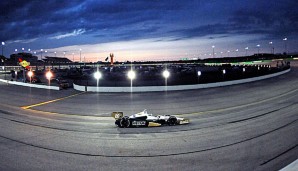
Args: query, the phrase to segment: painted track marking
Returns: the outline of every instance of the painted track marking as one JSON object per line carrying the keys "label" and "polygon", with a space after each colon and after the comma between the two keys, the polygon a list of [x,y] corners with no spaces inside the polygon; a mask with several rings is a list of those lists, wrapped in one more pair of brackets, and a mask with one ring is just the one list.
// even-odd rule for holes
{"label": "painted track marking", "polygon": [[43,105],[55,102],[69,98],[80,95],[86,92],[82,92],[80,93],[74,94],[69,96],[60,98],[53,100],[48,101],[35,104],[27,106],[20,107],[23,109],[30,109],[30,108]]}

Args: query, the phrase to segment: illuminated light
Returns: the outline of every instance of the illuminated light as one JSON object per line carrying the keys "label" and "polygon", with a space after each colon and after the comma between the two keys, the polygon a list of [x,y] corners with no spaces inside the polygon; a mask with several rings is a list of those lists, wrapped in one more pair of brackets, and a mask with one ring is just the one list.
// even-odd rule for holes
{"label": "illuminated light", "polygon": [[247,71],[245,70],[247,69],[243,68],[243,72]]}
{"label": "illuminated light", "polygon": [[226,74],[226,70],[221,71],[224,73],[222,74]]}
{"label": "illuminated light", "polygon": [[33,76],[33,72],[31,71],[30,72],[29,70],[28,75],[30,78]]}
{"label": "illuminated light", "polygon": [[94,73],[94,78],[98,80],[102,77],[102,74],[98,71]]}
{"label": "illuminated light", "polygon": [[136,75],[134,71],[132,70],[131,69],[128,73],[128,78],[132,80],[135,79]]}
{"label": "illuminated light", "polygon": [[166,71],[163,71],[163,75],[166,79],[167,78],[170,76],[170,72],[168,70],[164,70]]}
{"label": "illuminated light", "polygon": [[2,45],[5,45],[5,42],[2,42]]}
{"label": "illuminated light", "polygon": [[46,77],[49,81],[53,75],[51,71],[49,71],[46,73]]}
{"label": "illuminated light", "polygon": [[201,74],[201,71],[199,71],[197,72],[198,76],[201,76],[202,72]]}

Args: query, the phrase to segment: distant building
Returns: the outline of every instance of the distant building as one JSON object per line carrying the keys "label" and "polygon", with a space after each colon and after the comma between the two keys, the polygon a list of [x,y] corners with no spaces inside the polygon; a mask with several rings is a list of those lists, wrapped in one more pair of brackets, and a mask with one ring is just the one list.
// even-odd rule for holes
{"label": "distant building", "polygon": [[46,56],[44,60],[45,63],[50,64],[65,64],[72,63],[72,61],[67,58],[63,57],[52,57]]}
{"label": "distant building", "polygon": [[38,58],[37,56],[33,56],[31,53],[27,53],[23,52],[22,53],[12,54],[10,56],[10,62],[15,65],[18,65],[19,61],[19,57],[20,58],[23,60],[27,60],[25,61],[30,62],[31,66],[33,64],[36,64],[38,62]]}

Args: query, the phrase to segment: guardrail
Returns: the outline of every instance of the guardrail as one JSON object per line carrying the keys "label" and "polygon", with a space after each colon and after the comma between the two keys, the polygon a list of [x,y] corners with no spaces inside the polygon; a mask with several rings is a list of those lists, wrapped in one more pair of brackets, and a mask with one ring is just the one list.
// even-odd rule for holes
{"label": "guardrail", "polygon": [[[86,86],[82,86],[74,84],[73,85],[75,90],[81,91],[94,92],[151,92],[170,91],[187,90],[198,89],[209,88],[227,86],[231,85],[240,84],[256,81],[270,78],[284,74],[290,71],[292,69],[287,70],[272,74],[258,77],[248,78],[246,79],[229,81],[213,83],[203,84],[186,85],[166,86],[151,86],[129,87],[102,87]],[[19,82],[0,79],[0,82],[3,82],[9,84],[24,86],[36,88],[47,89],[56,90],[60,90],[60,87],[56,86],[52,86],[35,84]]]}
{"label": "guardrail", "polygon": [[203,84],[186,85],[166,86],[151,86],[131,87],[102,87],[86,86],[82,86],[74,84],[73,85],[74,89],[79,91],[96,92],[153,92],[168,91],[187,90],[198,89],[209,88],[227,86],[231,85],[240,84],[257,81],[274,77],[284,74],[290,71],[292,69],[288,69],[280,72],[263,76],[250,78],[239,80],[228,81],[222,82]]}
{"label": "guardrail", "polygon": [[3,82],[9,84],[18,85],[23,86],[36,88],[47,89],[56,90],[60,90],[60,87],[56,86],[41,85],[37,84],[26,83],[14,81],[4,80],[5,79],[0,79],[0,82]]}

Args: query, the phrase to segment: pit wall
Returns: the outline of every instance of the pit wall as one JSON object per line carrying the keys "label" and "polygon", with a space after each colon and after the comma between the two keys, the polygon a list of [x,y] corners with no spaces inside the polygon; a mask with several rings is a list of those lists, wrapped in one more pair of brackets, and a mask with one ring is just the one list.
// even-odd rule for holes
{"label": "pit wall", "polygon": [[96,92],[153,92],[168,91],[187,90],[198,89],[209,88],[227,86],[231,85],[240,84],[257,81],[266,79],[278,76],[289,72],[292,69],[290,69],[276,73],[263,76],[244,79],[238,80],[229,81],[213,83],[203,84],[186,85],[166,86],[149,86],[129,87],[103,87],[83,86],[73,84],[74,89],[79,91]]}
{"label": "pit wall", "polygon": [[33,84],[20,82],[12,81],[1,79],[0,78],[0,82],[4,82],[4,83],[16,85],[30,87],[36,88],[47,89],[55,90],[59,90],[61,89],[57,86],[51,86],[45,85]]}

